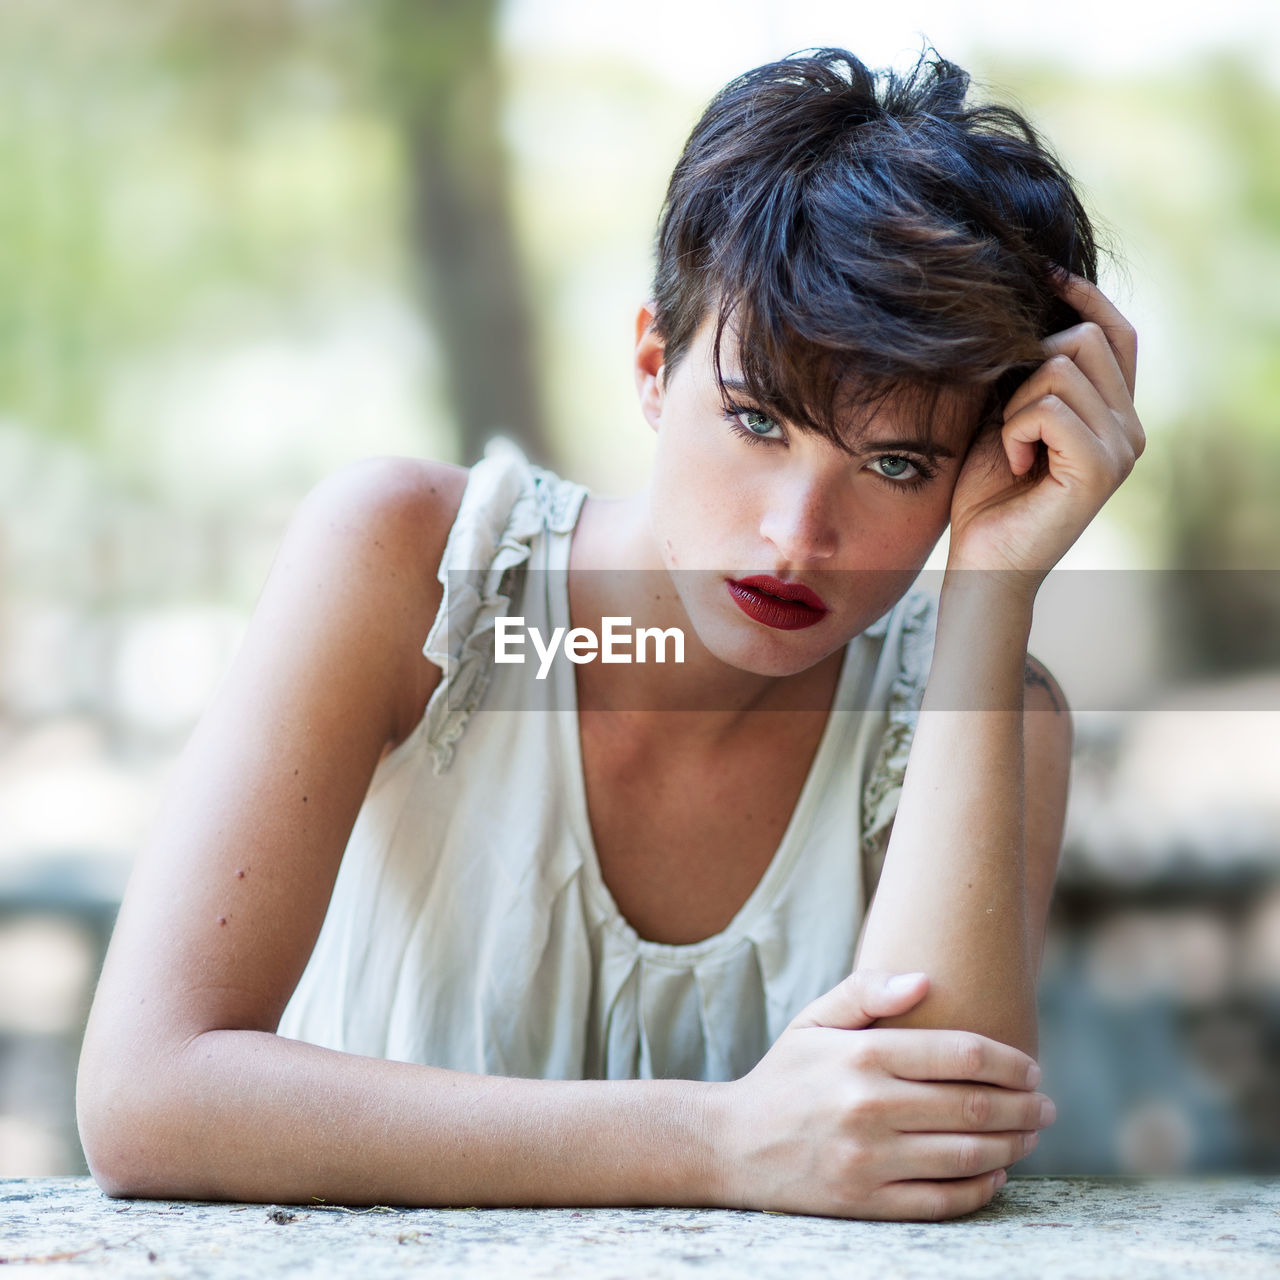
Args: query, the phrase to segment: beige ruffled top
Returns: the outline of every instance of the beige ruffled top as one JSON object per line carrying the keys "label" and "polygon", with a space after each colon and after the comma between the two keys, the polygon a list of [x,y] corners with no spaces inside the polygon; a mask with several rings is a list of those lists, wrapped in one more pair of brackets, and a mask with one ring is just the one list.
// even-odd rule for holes
{"label": "beige ruffled top", "polygon": [[529,463],[514,443],[500,436],[472,471],[438,571],[445,595],[423,651],[444,673],[418,726],[378,767],[348,843],[320,937],[280,1025],[281,1034],[350,1052],[493,1074],[569,1079],[655,1077],[725,1080],[748,1072],[800,1008],[848,974],[888,840],[932,651],[936,600],[914,591],[846,647],[834,704],[789,824],[760,884],[724,931],[694,944],[672,946],[641,939],[621,915],[600,875],[587,814],[572,667],[560,661],[542,683],[529,678],[530,667],[494,663],[494,620],[518,613],[545,635],[568,621],[567,570],[570,542],[586,489]]}

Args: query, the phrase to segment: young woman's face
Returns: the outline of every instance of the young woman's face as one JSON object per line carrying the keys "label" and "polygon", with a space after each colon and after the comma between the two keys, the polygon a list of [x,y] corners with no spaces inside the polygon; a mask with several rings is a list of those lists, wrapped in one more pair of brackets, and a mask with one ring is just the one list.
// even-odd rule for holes
{"label": "young woman's face", "polygon": [[[940,452],[926,454],[911,443],[890,402],[870,422],[855,453],[846,453],[821,437],[772,420],[733,390],[737,358],[727,335],[720,357],[731,404],[726,410],[712,364],[713,324],[708,320],[669,379],[662,370],[662,345],[645,326],[643,310],[637,348],[637,375],[642,407],[658,438],[650,496],[651,527],[660,554],[698,637],[720,660],[759,674],[787,676],[813,665],[878,619],[905,593],[948,523],[952,493],[972,429],[962,412],[949,433],[939,433]],[[758,575],[811,588],[822,608],[779,602],[767,589],[777,583],[742,583]]]}

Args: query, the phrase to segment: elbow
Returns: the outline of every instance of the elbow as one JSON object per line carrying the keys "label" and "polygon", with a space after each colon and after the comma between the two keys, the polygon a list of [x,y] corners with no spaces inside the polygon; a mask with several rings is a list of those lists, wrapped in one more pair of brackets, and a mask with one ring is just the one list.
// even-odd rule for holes
{"label": "elbow", "polygon": [[140,1116],[137,1124],[118,1115],[103,1115],[77,1108],[81,1142],[90,1175],[103,1193],[112,1199],[193,1199],[193,1188],[196,1184],[195,1172],[179,1146],[156,1132],[155,1116]]}
{"label": "elbow", "polygon": [[138,1167],[129,1163],[117,1150],[98,1144],[92,1148],[82,1135],[82,1143],[90,1174],[101,1191],[109,1198],[118,1199],[148,1198],[148,1192],[144,1190],[145,1182]]}
{"label": "elbow", "polygon": [[125,1057],[116,1058],[94,1053],[88,1045],[81,1059],[76,1086],[76,1114],[79,1137],[90,1174],[104,1194],[113,1198],[156,1198],[182,1195],[182,1151],[191,1145],[178,1140],[176,1134],[181,1125],[154,1064],[146,1065]]}
{"label": "elbow", "polygon": [[123,1141],[123,1127],[114,1125],[110,1118],[94,1107],[86,1105],[77,1097],[77,1121],[81,1145],[90,1174],[103,1193],[112,1198],[138,1198],[144,1196],[143,1162],[139,1160],[136,1145]]}
{"label": "elbow", "polygon": [[157,1157],[145,1137],[148,1116],[138,1116],[122,1095],[82,1069],[77,1082],[76,1113],[80,1141],[91,1176],[103,1193],[112,1198],[144,1198],[164,1193],[155,1176]]}

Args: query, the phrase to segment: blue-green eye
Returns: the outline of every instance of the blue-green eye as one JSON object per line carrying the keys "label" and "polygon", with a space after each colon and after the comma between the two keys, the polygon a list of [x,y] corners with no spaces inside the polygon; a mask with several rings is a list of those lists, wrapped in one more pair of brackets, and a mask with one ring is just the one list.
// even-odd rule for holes
{"label": "blue-green eye", "polygon": [[726,408],[725,417],[734,433],[748,443],[785,442],[785,437],[776,421],[763,412],[753,409],[746,409],[731,404]]}
{"label": "blue-green eye", "polygon": [[903,477],[914,465],[910,459],[899,455],[884,455],[874,460],[883,468],[880,474],[889,479],[898,479]]}
{"label": "blue-green eye", "polygon": [[886,486],[901,492],[914,492],[928,484],[938,473],[938,467],[926,459],[897,454],[882,454],[871,458],[871,473]]}

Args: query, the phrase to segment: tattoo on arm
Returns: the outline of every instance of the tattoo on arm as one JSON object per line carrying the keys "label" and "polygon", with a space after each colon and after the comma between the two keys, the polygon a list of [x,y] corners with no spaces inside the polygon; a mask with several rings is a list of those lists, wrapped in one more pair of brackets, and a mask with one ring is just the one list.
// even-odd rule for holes
{"label": "tattoo on arm", "polygon": [[1056,683],[1049,674],[1046,668],[1035,659],[1028,655],[1024,669],[1024,686],[1028,688],[1035,687],[1042,687],[1048,695],[1055,712],[1059,714],[1063,712],[1063,701]]}

